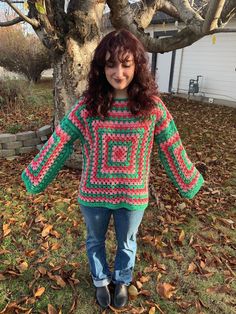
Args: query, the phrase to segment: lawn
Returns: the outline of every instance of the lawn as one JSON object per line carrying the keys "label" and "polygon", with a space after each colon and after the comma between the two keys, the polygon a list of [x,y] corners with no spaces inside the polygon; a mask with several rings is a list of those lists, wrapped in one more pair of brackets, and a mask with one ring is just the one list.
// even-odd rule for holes
{"label": "lawn", "polygon": [[[138,250],[133,283],[139,293],[131,299],[126,309],[117,311],[111,307],[103,313],[127,313],[131,314],[146,313],[150,314],[157,313],[173,314],[182,313],[193,314],[197,313],[234,314],[236,305],[236,188],[236,110],[228,107],[198,103],[168,96],[162,96],[173,116],[190,159],[194,162],[205,178],[205,185],[193,200],[182,199],[167,177],[158,159],[156,148],[153,153],[150,180],[150,202],[141,225],[138,236]],[[85,248],[85,227],[77,202],[77,192],[81,171],[63,168],[50,186],[42,193],[33,196],[26,193],[24,186],[20,178],[21,173],[34,156],[34,154],[13,159],[1,159],[0,178],[0,313],[66,313],[86,314],[102,312],[96,304],[94,298],[94,289],[91,282]],[[41,98],[40,105],[36,93],[32,104],[23,109],[14,122],[14,112],[2,122],[0,132],[6,132],[13,123],[23,124],[26,128],[32,127],[32,120],[27,118],[28,114],[41,117],[33,126],[39,127],[50,122],[52,114],[52,101],[50,85],[44,84],[33,87]],[[112,266],[116,246],[112,220],[107,235],[108,261]],[[50,108],[44,116],[42,108]]]}

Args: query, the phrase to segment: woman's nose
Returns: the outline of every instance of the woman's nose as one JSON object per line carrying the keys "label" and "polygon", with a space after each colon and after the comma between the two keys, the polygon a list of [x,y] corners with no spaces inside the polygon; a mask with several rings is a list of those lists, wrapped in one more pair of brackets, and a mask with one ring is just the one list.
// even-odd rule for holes
{"label": "woman's nose", "polygon": [[115,69],[115,74],[117,78],[118,76],[118,78],[123,76],[123,70],[122,66],[120,66],[118,65]]}

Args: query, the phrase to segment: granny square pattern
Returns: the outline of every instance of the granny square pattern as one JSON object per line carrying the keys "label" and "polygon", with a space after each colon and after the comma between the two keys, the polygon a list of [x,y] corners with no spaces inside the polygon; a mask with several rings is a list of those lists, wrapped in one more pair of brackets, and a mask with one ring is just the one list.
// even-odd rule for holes
{"label": "granny square pattern", "polygon": [[85,99],[81,98],[61,121],[48,141],[24,171],[21,176],[29,193],[38,193],[44,190],[57,174],[67,159],[73,151],[73,142],[79,138],[81,143],[83,160],[83,166],[78,195],[78,202],[88,206],[100,206],[115,209],[123,207],[132,210],[143,210],[148,206],[149,193],[148,189],[150,166],[150,159],[154,141],[157,145],[160,159],[170,179],[183,197],[192,198],[198,192],[204,181],[202,176],[187,155],[172,117],[162,101],[156,97],[156,106],[147,119],[142,119],[132,114],[129,108],[127,99],[117,99],[113,101],[108,117],[101,119],[90,115],[86,108]]}

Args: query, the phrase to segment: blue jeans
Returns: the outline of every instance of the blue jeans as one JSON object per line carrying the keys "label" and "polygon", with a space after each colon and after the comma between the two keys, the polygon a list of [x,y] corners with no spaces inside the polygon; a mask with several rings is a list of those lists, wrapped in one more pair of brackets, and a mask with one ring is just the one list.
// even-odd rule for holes
{"label": "blue jeans", "polygon": [[[127,285],[129,285],[132,280],[132,272],[134,267],[136,251],[137,250],[136,235],[144,213],[144,210],[129,210],[122,208],[113,210],[105,207],[88,207],[80,204],[80,208],[85,219],[87,230],[86,248],[92,277],[95,287],[101,287],[109,284],[111,281],[115,284],[121,283]],[[110,272],[106,259],[106,255],[105,244],[106,234],[111,215],[113,215],[117,244],[117,249],[113,273]]]}

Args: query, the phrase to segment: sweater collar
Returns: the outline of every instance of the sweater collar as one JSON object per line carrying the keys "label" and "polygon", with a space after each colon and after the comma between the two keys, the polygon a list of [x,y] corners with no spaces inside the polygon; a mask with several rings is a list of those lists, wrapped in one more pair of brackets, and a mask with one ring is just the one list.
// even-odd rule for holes
{"label": "sweater collar", "polygon": [[116,102],[127,102],[128,100],[127,96],[126,98],[113,98],[113,101]]}

